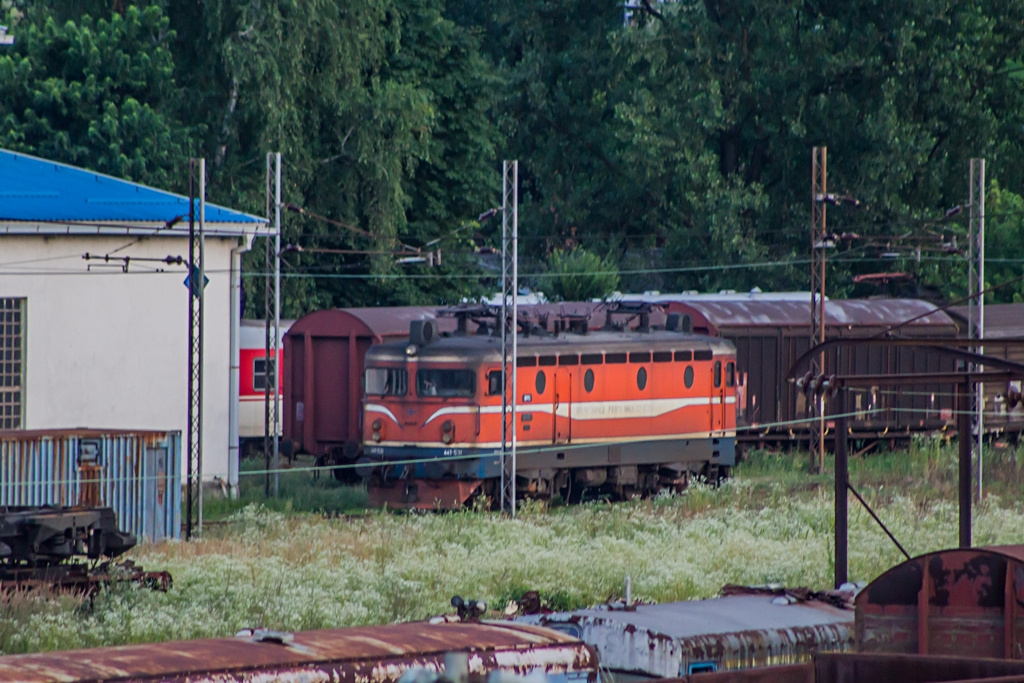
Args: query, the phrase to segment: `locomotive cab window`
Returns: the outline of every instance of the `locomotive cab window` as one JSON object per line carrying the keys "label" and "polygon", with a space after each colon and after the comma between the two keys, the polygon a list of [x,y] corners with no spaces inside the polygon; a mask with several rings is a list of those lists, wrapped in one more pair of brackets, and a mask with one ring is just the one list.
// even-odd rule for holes
{"label": "locomotive cab window", "polygon": [[256,391],[266,391],[268,378],[270,383],[270,387],[273,391],[276,377],[275,364],[271,359],[269,377],[267,370],[267,357],[253,358],[253,389]]}
{"label": "locomotive cab window", "polygon": [[729,362],[726,366],[726,386],[731,387],[735,386],[735,363]]}
{"label": "locomotive cab window", "polygon": [[488,382],[488,395],[494,396],[495,395],[500,395],[503,393],[502,380],[502,370],[492,370],[487,374]]}
{"label": "locomotive cab window", "polygon": [[408,389],[408,375],[406,369],[371,367],[366,369],[365,376],[365,390],[368,395],[386,395],[401,396],[406,394]]}
{"label": "locomotive cab window", "polygon": [[713,366],[714,380],[714,388],[720,388],[722,384],[722,365],[720,361],[716,361]]}
{"label": "locomotive cab window", "polygon": [[475,375],[473,371],[460,369],[421,369],[417,371],[416,381],[417,395],[422,396],[461,397],[471,397],[475,395]]}

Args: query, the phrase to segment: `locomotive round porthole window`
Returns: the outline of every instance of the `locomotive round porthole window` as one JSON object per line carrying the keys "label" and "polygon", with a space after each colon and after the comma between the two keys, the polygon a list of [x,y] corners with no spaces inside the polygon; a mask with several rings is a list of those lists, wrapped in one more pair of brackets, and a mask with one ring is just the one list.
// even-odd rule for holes
{"label": "locomotive round porthole window", "polygon": [[542,394],[546,387],[546,376],[544,371],[538,371],[536,377],[535,386],[537,394]]}
{"label": "locomotive round porthole window", "polygon": [[694,380],[694,371],[692,366],[686,366],[684,373],[684,382],[687,389],[691,388],[693,384]]}
{"label": "locomotive round porthole window", "polygon": [[592,391],[594,387],[594,373],[592,369],[588,369],[585,374],[584,379],[584,383],[585,389],[588,393]]}
{"label": "locomotive round porthole window", "polygon": [[642,367],[638,369],[637,376],[637,383],[638,389],[643,390],[645,389],[647,382],[647,372],[645,368]]}

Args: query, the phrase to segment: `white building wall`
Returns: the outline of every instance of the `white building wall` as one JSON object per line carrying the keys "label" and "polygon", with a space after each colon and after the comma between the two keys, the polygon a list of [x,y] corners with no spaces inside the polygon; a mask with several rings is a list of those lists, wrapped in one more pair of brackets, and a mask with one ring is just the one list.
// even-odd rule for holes
{"label": "white building wall", "polygon": [[[187,266],[138,261],[130,262],[126,274],[120,261],[84,261],[83,254],[157,258],[180,255],[188,259],[188,238],[151,237],[133,244],[137,237],[78,236],[0,236],[0,297],[27,297],[26,356],[24,428],[33,429],[76,427],[182,431],[182,469],[187,468],[188,306],[188,289],[183,285]],[[227,478],[228,458],[230,251],[239,238],[206,238],[205,268],[209,283],[205,289],[203,479]]]}

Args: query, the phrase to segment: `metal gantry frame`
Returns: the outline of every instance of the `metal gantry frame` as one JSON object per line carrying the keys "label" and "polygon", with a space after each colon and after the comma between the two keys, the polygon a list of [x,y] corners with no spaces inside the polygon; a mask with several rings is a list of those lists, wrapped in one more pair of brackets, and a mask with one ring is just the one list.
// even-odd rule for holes
{"label": "metal gantry frame", "polygon": [[517,216],[518,194],[518,161],[504,161],[503,165],[502,278],[501,344],[502,348],[502,431],[500,492],[502,513],[514,518],[516,499],[516,430],[517,366],[518,284],[518,225]]}
{"label": "metal gantry frame", "polygon": [[264,492],[266,496],[279,495],[279,455],[280,393],[278,388],[280,335],[280,266],[281,200],[281,153],[268,153],[266,159],[266,214],[269,222],[272,207],[274,212],[274,236],[268,235],[265,244],[265,296],[264,300],[265,326],[264,393],[265,412],[264,417],[264,457],[265,461]]}
{"label": "metal gantry frame", "polygon": [[[827,195],[827,147],[814,147],[812,151],[812,211],[811,234],[811,306],[810,347],[818,346],[825,341],[825,282],[826,272],[825,267],[827,235],[826,229]],[[824,441],[825,423],[823,399],[819,398],[813,401],[808,397],[808,404],[812,418],[809,424],[810,470],[819,472],[824,470]],[[823,352],[818,358],[812,360],[811,369],[814,376],[824,372],[825,357]]]}
{"label": "metal gantry frame", "polygon": [[[970,159],[970,211],[969,266],[968,284],[970,296],[968,306],[969,338],[973,340],[984,340],[984,217],[985,195],[985,159]],[[972,431],[977,452],[977,493],[980,502],[983,489],[984,385],[980,382],[975,385],[973,397],[966,397],[973,402]],[[974,348],[974,352],[984,356],[984,347],[980,345]],[[984,371],[982,366],[972,366],[972,370],[976,372]]]}
{"label": "metal gantry frame", "polygon": [[[205,209],[205,159],[191,158],[189,162],[189,250],[188,299],[189,303],[188,406],[187,416],[188,430],[187,446],[188,454],[186,477],[186,540],[192,540],[195,525],[195,533],[201,534],[202,529],[203,405],[203,366],[204,352],[203,335],[204,313],[203,309],[205,276],[204,261],[205,252],[204,235]],[[196,200],[197,188],[199,201],[198,216],[196,210]]]}

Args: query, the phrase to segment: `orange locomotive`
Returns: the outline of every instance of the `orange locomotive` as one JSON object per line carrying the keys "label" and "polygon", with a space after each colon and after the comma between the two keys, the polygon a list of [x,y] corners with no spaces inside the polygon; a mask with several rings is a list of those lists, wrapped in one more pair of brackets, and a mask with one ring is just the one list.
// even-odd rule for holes
{"label": "orange locomotive", "polygon": [[[558,324],[556,335],[521,319],[517,357],[517,490],[524,496],[543,498],[558,494],[567,500],[578,499],[586,489],[625,497],[650,494],[669,487],[681,488],[696,473],[717,481],[735,462],[737,371],[734,345],[727,340],[682,332],[679,316],[671,316],[663,329],[651,329],[647,324],[649,309],[610,310],[604,330],[588,331],[585,320]],[[475,495],[497,496],[502,435],[501,339],[481,313],[460,309],[458,334],[437,338],[434,320],[414,321],[410,341],[373,346],[366,355],[363,419],[364,453],[356,470],[370,481],[371,502],[410,507],[458,507]],[[641,321],[635,331],[615,322],[613,314],[624,312]],[[466,331],[470,320],[481,326],[475,335]]]}

